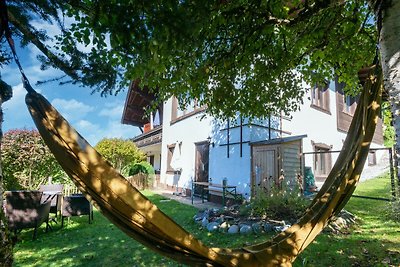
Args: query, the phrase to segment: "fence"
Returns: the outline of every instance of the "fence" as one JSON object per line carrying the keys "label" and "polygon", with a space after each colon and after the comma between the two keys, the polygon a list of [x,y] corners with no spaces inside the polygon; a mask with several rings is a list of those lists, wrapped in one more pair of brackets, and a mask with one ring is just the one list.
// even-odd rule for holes
{"label": "fence", "polygon": [[67,184],[69,185],[64,185],[63,194],[64,196],[68,196],[74,194],[79,194],[82,192],[74,185],[73,185]]}
{"label": "fence", "polygon": [[[141,190],[151,188],[153,187],[153,182],[154,178],[150,175],[141,173],[125,178],[135,187]],[[63,193],[66,197],[67,196],[74,194],[78,194],[82,192],[75,185],[69,184],[68,185],[64,185]],[[156,178],[158,178],[156,174]],[[157,181],[157,179],[156,179],[156,183]]]}
{"label": "fence", "polygon": [[140,173],[137,174],[132,176],[130,176],[126,178],[132,185],[138,189],[142,189],[140,190],[151,188],[153,187],[152,183],[153,179],[152,179],[151,175]]}

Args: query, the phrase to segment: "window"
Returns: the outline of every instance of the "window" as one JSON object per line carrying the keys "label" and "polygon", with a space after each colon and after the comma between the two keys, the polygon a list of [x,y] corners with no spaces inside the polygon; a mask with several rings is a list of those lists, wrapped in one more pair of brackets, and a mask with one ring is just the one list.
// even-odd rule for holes
{"label": "window", "polygon": [[153,167],[154,169],[154,155],[150,155],[150,157],[149,155],[147,160]]}
{"label": "window", "polygon": [[355,110],[357,105],[357,101],[356,97],[347,95],[344,95],[344,99],[343,112],[345,112],[351,115],[354,115]]}
{"label": "window", "polygon": [[344,82],[339,82],[337,77],[335,81],[336,95],[336,99],[337,121],[337,126],[338,130],[347,133],[351,123],[355,110],[356,110],[358,97],[350,96],[351,95],[346,95],[345,90],[346,86]]}
{"label": "window", "polygon": [[316,179],[322,181],[327,177],[332,167],[332,163],[331,154],[330,152],[332,147],[328,145],[321,143],[313,143],[314,151],[314,170]]}
{"label": "window", "polygon": [[330,113],[329,98],[329,92],[328,83],[324,83],[321,85],[316,85],[312,88],[311,89],[311,105],[312,107],[325,112]]}
{"label": "window", "polygon": [[199,106],[196,100],[192,101],[185,109],[181,109],[179,106],[178,99],[175,97],[173,97],[172,100],[172,104],[171,121],[173,122],[186,118],[203,110],[203,108]]}
{"label": "window", "polygon": [[174,169],[171,166],[172,157],[175,149],[175,144],[173,145],[169,145],[168,147],[167,164],[167,173],[172,173],[170,172],[174,173]]}
{"label": "window", "polygon": [[373,166],[377,164],[376,159],[376,151],[370,151],[368,155],[368,166]]}

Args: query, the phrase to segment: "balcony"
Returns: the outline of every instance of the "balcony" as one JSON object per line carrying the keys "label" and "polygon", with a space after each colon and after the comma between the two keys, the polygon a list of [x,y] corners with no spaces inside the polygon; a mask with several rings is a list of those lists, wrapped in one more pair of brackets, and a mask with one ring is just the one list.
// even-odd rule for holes
{"label": "balcony", "polygon": [[152,129],[147,131],[140,135],[133,138],[132,140],[136,145],[139,148],[147,147],[148,146],[157,144],[161,144],[162,140],[162,125],[159,125]]}

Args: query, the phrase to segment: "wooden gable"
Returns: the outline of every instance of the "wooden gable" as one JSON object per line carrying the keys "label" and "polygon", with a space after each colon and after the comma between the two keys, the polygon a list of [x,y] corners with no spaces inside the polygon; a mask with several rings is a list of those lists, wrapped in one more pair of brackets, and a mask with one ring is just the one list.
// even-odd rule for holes
{"label": "wooden gable", "polygon": [[156,98],[154,94],[151,92],[147,86],[139,87],[139,80],[137,79],[131,82],[126,99],[121,121],[122,124],[126,124],[135,126],[142,127],[147,123],[149,123],[149,118],[145,116],[145,111]]}

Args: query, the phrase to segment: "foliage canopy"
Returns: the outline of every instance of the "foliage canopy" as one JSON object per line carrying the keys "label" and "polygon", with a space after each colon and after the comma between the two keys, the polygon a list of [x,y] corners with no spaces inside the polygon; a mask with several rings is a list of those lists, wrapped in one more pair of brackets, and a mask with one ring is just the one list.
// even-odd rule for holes
{"label": "foliage canopy", "polygon": [[[43,67],[53,66],[61,69],[74,81],[90,86],[104,94],[116,93],[134,79],[140,79],[142,85],[148,85],[162,102],[172,95],[178,96],[182,105],[193,99],[208,106],[208,112],[217,116],[234,116],[238,111],[248,117],[263,117],[283,111],[288,113],[297,109],[304,95],[303,79],[311,84],[336,77],[348,84],[348,90],[357,91],[357,71],[362,67],[370,64],[375,52],[376,34],[372,12],[365,1],[242,1],[238,2],[222,1],[116,1],[40,1],[33,5],[30,1],[10,0],[9,5],[10,21],[16,34],[22,38],[23,43],[32,42],[44,52]],[[61,33],[51,40],[57,44],[51,48],[45,43],[51,38],[45,30],[34,26],[37,20],[58,24]]]}

